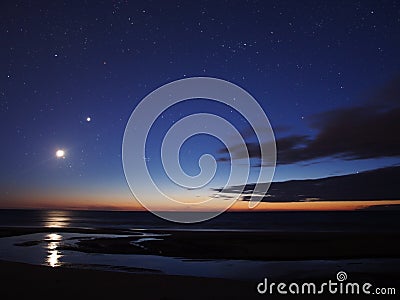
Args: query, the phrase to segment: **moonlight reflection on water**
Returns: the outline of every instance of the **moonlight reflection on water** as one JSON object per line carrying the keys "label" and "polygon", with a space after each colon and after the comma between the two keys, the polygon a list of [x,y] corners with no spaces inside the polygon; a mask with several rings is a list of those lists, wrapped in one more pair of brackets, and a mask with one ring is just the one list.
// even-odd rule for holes
{"label": "moonlight reflection on water", "polygon": [[43,223],[44,227],[53,228],[64,228],[69,226],[71,221],[70,212],[66,211],[45,211],[46,215],[44,216],[43,217],[44,221]]}
{"label": "moonlight reflection on water", "polygon": [[62,235],[55,233],[50,233],[45,236],[45,240],[47,243],[46,247],[47,251],[47,255],[45,260],[45,264],[50,266],[52,267],[56,267],[61,266],[60,258],[64,256],[61,253],[57,248],[58,248],[62,240]]}

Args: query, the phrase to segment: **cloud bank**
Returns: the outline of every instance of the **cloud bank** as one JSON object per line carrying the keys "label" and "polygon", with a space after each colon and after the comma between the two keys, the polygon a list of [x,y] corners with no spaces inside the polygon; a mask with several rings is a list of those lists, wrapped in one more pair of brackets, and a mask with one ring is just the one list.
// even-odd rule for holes
{"label": "cloud bank", "polygon": [[[311,116],[310,127],[316,130],[317,134],[313,137],[306,135],[290,135],[277,140],[278,164],[292,164],[326,157],[339,158],[345,160],[351,160],[375,158],[400,156],[400,77],[396,77],[361,105],[357,106],[335,109]],[[260,148],[258,143],[248,142],[247,147],[250,158],[260,158]],[[240,159],[244,157],[244,153],[234,152],[232,155],[233,159]],[[226,155],[227,149],[220,149],[218,153]],[[219,161],[226,161],[227,159],[224,155]]]}

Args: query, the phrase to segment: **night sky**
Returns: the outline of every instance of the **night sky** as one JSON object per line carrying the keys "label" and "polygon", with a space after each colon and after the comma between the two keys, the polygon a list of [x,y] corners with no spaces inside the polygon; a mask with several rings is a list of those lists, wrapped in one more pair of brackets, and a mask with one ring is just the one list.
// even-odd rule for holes
{"label": "night sky", "polygon": [[[3,1],[0,5],[0,132],[1,138],[0,207],[44,207],[113,209],[138,207],[125,180],[121,159],[122,141],[126,124],[136,105],[148,94],[157,88],[172,81],[189,77],[206,76],[227,80],[247,90],[260,104],[268,117],[275,134],[278,158],[274,181],[317,178],[360,173],[364,171],[398,165],[400,161],[399,121],[400,117],[400,1],[144,1]],[[252,161],[252,173],[259,170],[257,145],[252,138],[249,126],[240,114],[220,104],[204,99],[194,99],[166,110],[151,131],[146,159],[153,176],[164,182],[159,149],[163,136],[170,126],[183,117],[198,112],[214,113],[230,121],[246,138]],[[190,175],[198,174],[198,158],[205,153],[214,154],[218,161],[218,175],[208,190],[212,194],[221,184],[229,166],[223,145],[216,139],[202,135],[188,140],[181,150],[182,168]],[[57,150],[65,151],[56,157]]]}

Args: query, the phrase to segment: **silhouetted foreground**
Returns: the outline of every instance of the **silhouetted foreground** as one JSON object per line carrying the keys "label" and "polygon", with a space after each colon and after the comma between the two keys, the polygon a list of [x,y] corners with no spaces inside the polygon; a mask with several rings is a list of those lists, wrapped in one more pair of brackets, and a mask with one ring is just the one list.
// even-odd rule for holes
{"label": "silhouetted foreground", "polygon": [[[257,294],[256,289],[257,283],[245,282],[233,280],[184,276],[138,274],[119,272],[111,272],[95,270],[87,270],[61,267],[57,268],[19,263],[0,261],[1,279],[1,299],[144,299],[148,300],[157,299],[161,300],[198,299],[295,299],[359,299],[366,295],[334,295],[327,293],[323,295],[297,295]],[[398,295],[389,295],[384,299],[394,299]],[[376,296],[369,295],[367,299],[376,299]]]}
{"label": "silhouetted foreground", "polygon": [[95,270],[87,270],[68,268],[55,268],[19,263],[0,261],[2,293],[1,299],[51,299],[66,299],[99,299],[121,297],[121,299],[245,299],[257,296],[255,287],[252,283],[231,280],[181,276],[138,274],[133,274],[121,272],[111,272]]}

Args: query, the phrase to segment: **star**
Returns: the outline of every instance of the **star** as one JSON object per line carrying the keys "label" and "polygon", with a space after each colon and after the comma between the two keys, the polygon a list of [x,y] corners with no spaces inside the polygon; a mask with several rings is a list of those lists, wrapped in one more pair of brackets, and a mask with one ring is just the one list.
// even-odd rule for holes
{"label": "star", "polygon": [[90,122],[91,121],[91,117],[88,116],[86,119],[87,122]]}

